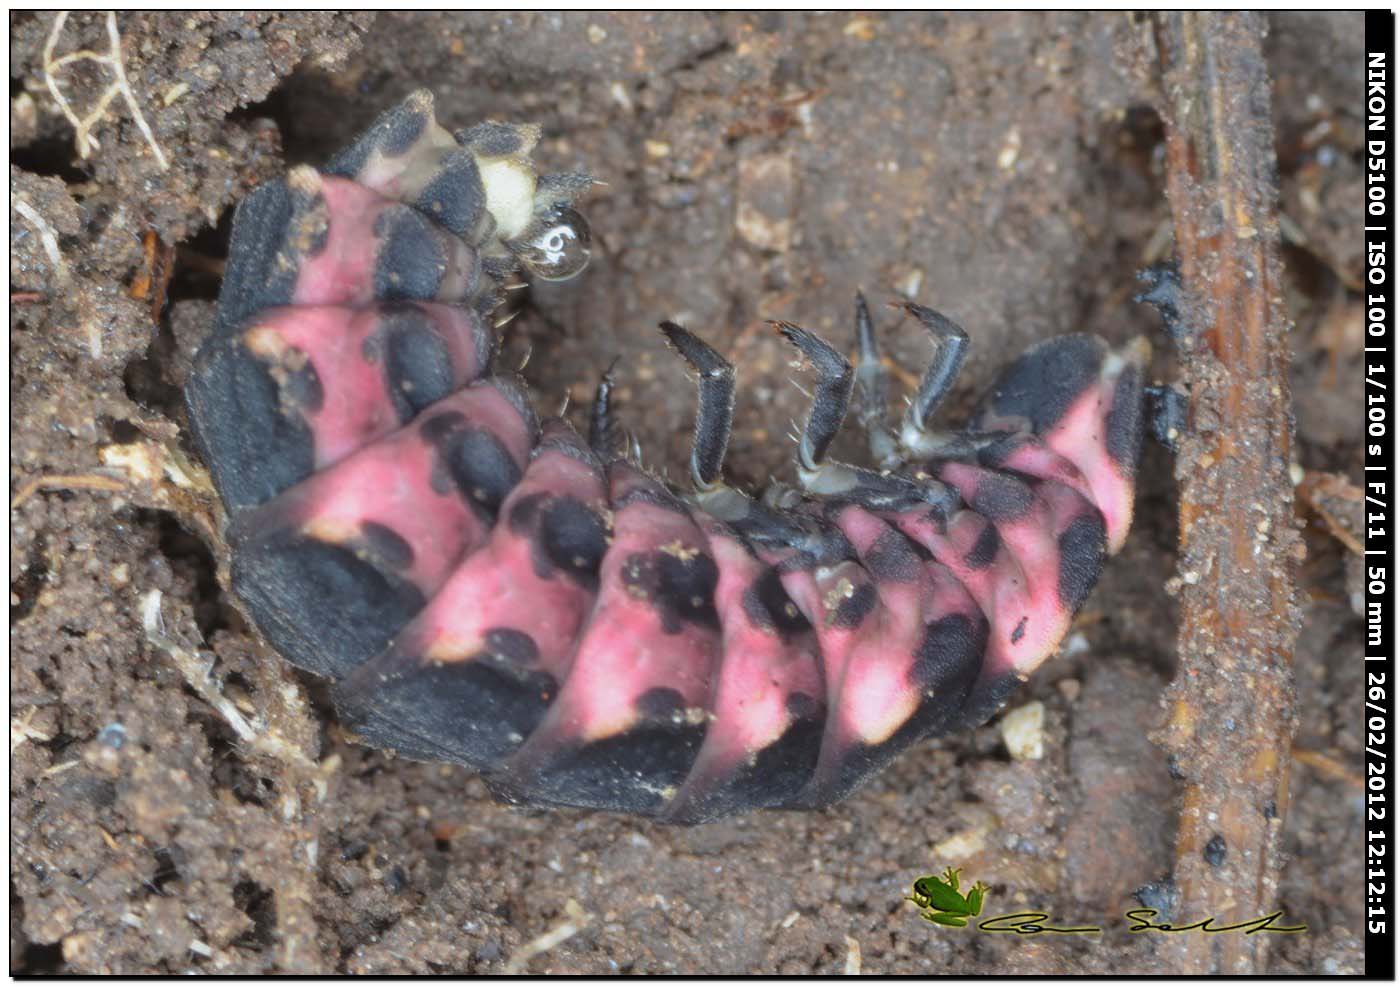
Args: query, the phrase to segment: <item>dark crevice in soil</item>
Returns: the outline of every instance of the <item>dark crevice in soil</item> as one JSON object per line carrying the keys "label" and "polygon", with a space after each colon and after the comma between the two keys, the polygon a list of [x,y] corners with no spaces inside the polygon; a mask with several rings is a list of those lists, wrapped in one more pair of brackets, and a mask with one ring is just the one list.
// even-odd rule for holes
{"label": "dark crevice in soil", "polygon": [[55,734],[48,740],[36,741],[36,744],[49,750],[57,761],[64,750],[83,739],[67,732],[60,725]]}
{"label": "dark crevice in soil", "polygon": [[733,52],[733,46],[729,40],[722,39],[710,47],[698,52],[690,58],[677,66],[673,73],[678,72],[697,69],[705,63]]}
{"label": "dark crevice in soil", "polygon": [[[260,118],[273,121],[280,135],[284,159],[288,165],[303,163],[318,165],[340,149],[337,141],[338,123],[347,120],[363,120],[366,124],[375,116],[358,97],[395,88],[393,78],[387,74],[375,73],[362,79],[354,91],[329,81],[325,73],[313,69],[293,73],[262,102],[248,106],[236,117],[249,123]],[[385,100],[382,108],[387,108],[391,101]]]}
{"label": "dark crevice in soil", "polygon": [[54,135],[37,139],[28,145],[11,148],[11,164],[30,173],[46,177],[56,177],[70,185],[85,183],[92,177],[75,163],[73,142],[71,136]]}
{"label": "dark crevice in soil", "polygon": [[253,927],[232,942],[235,947],[267,948],[273,944],[275,936],[275,902],[272,890],[254,881],[245,879],[236,884],[233,889],[234,904],[253,921]]}
{"label": "dark crevice in soil", "polygon": [[47,975],[60,974],[65,971],[65,964],[62,953],[61,943],[31,943],[25,945],[18,968],[12,970],[17,975]]}
{"label": "dark crevice in soil", "polygon": [[178,417],[184,402],[180,389],[171,382],[167,370],[176,353],[176,343],[167,318],[162,318],[160,325],[143,356],[128,363],[123,373],[126,395],[143,408],[161,413],[169,417]]}
{"label": "dark crevice in soil", "polygon": [[99,423],[104,427],[110,437],[112,442],[118,444],[128,444],[138,441],[143,437],[143,433],[138,426],[129,420],[103,417],[99,419]]}
{"label": "dark crevice in soil", "polygon": [[231,111],[226,119],[236,123],[248,124],[261,119],[272,120],[282,132],[295,125],[295,108],[287,96],[284,85],[275,88],[262,100],[244,105]]}
{"label": "dark crevice in soil", "polygon": [[202,731],[210,749],[211,775],[215,784],[233,795],[242,804],[265,806],[271,790],[271,782],[255,773],[242,757],[231,729],[223,719],[203,709],[185,718],[186,722]]}
{"label": "dark crevice in soil", "polygon": [[197,233],[178,244],[173,273],[167,288],[167,304],[172,305],[177,302],[187,300],[213,301],[217,299],[221,282],[222,261],[227,255],[236,206],[230,204],[220,215],[216,225],[202,227]]}
{"label": "dark crevice in soil", "polygon": [[1333,270],[1315,253],[1303,246],[1286,242],[1282,249],[1283,258],[1289,278],[1301,292],[1313,298],[1325,297],[1340,289],[1341,285]]}
{"label": "dark crevice in soil", "polygon": [[38,597],[48,573],[48,566],[45,556],[46,539],[41,535],[34,543],[30,562],[22,571],[17,579],[10,584],[12,601],[10,611],[10,624],[13,625],[28,616],[36,604]]}
{"label": "dark crevice in soil", "polygon": [[145,884],[152,893],[159,896],[168,896],[166,889],[168,884],[181,879],[181,875],[177,862],[175,853],[168,847],[159,847],[152,852],[157,865],[154,874]]}
{"label": "dark crevice in soil", "polygon": [[195,621],[205,640],[210,640],[215,632],[230,627],[222,590],[217,580],[217,563],[204,541],[186,530],[172,514],[146,510],[141,510],[139,518],[141,522],[154,525],[158,533],[160,550],[169,560],[174,570],[189,577],[194,584],[193,604]]}
{"label": "dark crevice in soil", "polygon": [[1150,155],[1156,153],[1158,148],[1162,146],[1165,139],[1165,125],[1160,115],[1153,106],[1142,104],[1136,104],[1126,108],[1117,130],[1126,137],[1122,146]]}
{"label": "dark crevice in soil", "polygon": [[340,854],[340,860],[348,862],[355,861],[362,858],[366,855],[370,848],[369,843],[362,840],[358,840],[345,845]]}

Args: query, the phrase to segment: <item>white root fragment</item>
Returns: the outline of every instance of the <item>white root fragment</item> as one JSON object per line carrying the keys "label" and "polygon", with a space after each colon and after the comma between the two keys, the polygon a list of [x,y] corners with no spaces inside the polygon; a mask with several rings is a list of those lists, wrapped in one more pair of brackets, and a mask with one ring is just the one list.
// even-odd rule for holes
{"label": "white root fragment", "polygon": [[[106,18],[109,52],[102,54],[85,49],[54,58],[54,52],[70,11],[59,11],[56,16],[43,51],[43,71],[45,84],[61,112],[75,129],[75,143],[80,157],[87,159],[92,149],[100,149],[101,145],[91,133],[91,128],[103,119],[110,104],[119,95],[123,98],[137,126],[146,140],[162,170],[169,170],[169,161],[157,142],[129,83],[123,62],[121,38],[117,25],[115,11],[109,11]],[[56,72],[65,65],[85,60],[108,66],[115,79],[101,95],[93,109],[84,117],[79,118],[59,87]]]}
{"label": "white root fragment", "polygon": [[574,899],[570,899],[565,903],[566,920],[549,931],[526,943],[508,960],[503,970],[506,975],[519,974],[534,957],[552,950],[575,935],[587,925],[591,918]]}
{"label": "white root fragment", "polygon": [[254,750],[266,754],[316,777],[322,769],[298,749],[273,732],[257,729],[223,693],[219,683],[212,673],[213,661],[202,657],[169,636],[166,632],[160,608],[163,592],[153,588],[142,598],[142,624],[149,642],[169,656],[189,685],[201,698],[221,715],[240,740]]}
{"label": "white root fragment", "polygon": [[848,935],[845,939],[847,951],[844,969],[844,975],[851,976],[857,976],[861,974],[862,964],[862,955],[860,945],[857,939]]}
{"label": "white root fragment", "polygon": [[12,755],[21,746],[28,741],[47,742],[53,737],[35,728],[31,724],[35,715],[39,711],[38,706],[31,706],[18,716],[12,719],[10,725],[10,751]]}
{"label": "white root fragment", "polygon": [[59,248],[56,233],[53,228],[36,209],[23,199],[17,197],[12,200],[15,210],[35,229],[45,253],[54,269],[57,282],[61,286],[69,282],[69,272]]}

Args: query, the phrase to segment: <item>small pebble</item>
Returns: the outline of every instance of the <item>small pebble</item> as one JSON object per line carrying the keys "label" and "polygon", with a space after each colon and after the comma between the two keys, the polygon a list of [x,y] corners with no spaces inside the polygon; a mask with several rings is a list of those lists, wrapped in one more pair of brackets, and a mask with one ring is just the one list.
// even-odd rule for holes
{"label": "small pebble", "polygon": [[1044,722],[1044,705],[1038,701],[1032,701],[1006,714],[1001,721],[1000,726],[1003,740],[1012,758],[1018,760],[1039,760],[1044,754],[1043,726]]}

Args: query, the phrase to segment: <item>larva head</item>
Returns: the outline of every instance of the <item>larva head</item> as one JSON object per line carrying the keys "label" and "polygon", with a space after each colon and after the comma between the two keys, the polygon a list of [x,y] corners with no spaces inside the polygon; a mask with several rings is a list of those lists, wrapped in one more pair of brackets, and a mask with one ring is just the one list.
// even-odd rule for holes
{"label": "larva head", "polygon": [[548,208],[537,217],[525,235],[506,244],[521,265],[538,279],[553,281],[567,280],[579,274],[587,266],[591,253],[591,231],[584,217],[568,205],[556,205]]}
{"label": "larva head", "polygon": [[538,278],[563,281],[580,273],[588,262],[590,238],[588,224],[572,205],[594,184],[591,176],[575,173],[539,175],[529,155],[541,137],[539,126],[488,121],[452,134],[435,120],[432,94],[420,89],[381,116],[352,146],[336,157],[325,170],[330,174],[351,179],[386,197],[414,206],[471,244],[483,258],[506,262],[494,267],[523,267]]}
{"label": "larva head", "polygon": [[590,175],[576,173],[537,175],[529,154],[541,135],[538,126],[505,124],[488,121],[456,134],[457,141],[475,155],[485,196],[485,208],[494,221],[494,236],[523,268],[539,279],[557,281],[573,278],[585,268],[590,254],[591,234],[586,220],[571,206],[594,184]]}

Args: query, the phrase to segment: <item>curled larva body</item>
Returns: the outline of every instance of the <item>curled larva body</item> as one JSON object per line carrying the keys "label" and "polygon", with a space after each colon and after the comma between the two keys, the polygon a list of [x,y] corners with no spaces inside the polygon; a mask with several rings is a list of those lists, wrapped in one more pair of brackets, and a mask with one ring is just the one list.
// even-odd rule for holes
{"label": "curled larva body", "polygon": [[[733,413],[735,370],[696,335],[664,322],[664,336],[700,379],[690,489],[678,490],[641,468],[610,403],[611,377],[605,375],[586,438],[558,418],[539,420],[519,379],[498,369],[492,312],[518,269],[549,280],[576,275],[588,258],[588,228],[573,205],[592,182],[586,175],[537,175],[529,158],[536,129],[490,122],[453,135],[435,123],[429,94],[414,93],[321,172],[303,167],[253,193],[238,210],[214,331],[199,353],[186,395],[196,440],[229,512],[232,587],[266,639],[293,664],[331,679],[341,718],[364,741],[416,759],[451,761],[481,771],[495,795],[512,803],[621,810],[689,824],[759,807],[819,808],[843,797],[918,738],[982,723],[1056,646],[1128,528],[1144,413],[1140,346],[1116,353],[1094,336],[1064,336],[1039,344],[1006,369],[963,430],[939,431],[931,423],[962,362],[968,337],[940,313],[903,305],[932,335],[935,355],[901,422],[885,423],[887,382],[864,299],[857,299],[856,366],[816,335],[784,322],[777,327],[815,368],[818,384],[797,452],[800,487],[755,498],[723,483],[722,468]],[[877,469],[837,462],[826,453],[853,400]]]}

